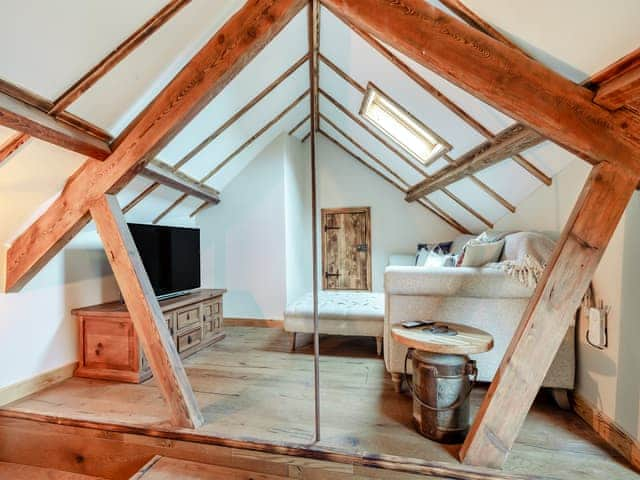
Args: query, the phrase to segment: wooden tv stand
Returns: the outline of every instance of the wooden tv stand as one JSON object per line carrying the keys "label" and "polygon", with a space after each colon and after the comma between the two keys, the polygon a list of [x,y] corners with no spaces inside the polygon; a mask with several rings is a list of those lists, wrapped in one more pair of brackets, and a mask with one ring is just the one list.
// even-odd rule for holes
{"label": "wooden tv stand", "polygon": [[[71,313],[79,319],[80,362],[74,375],[82,377],[138,383],[148,379],[153,375],[143,352],[126,306],[120,302],[112,302],[98,305],[74,309]],[[208,346],[224,339],[222,298],[226,290],[222,289],[201,289],[188,294],[159,301],[168,328],[181,358],[185,358]]]}

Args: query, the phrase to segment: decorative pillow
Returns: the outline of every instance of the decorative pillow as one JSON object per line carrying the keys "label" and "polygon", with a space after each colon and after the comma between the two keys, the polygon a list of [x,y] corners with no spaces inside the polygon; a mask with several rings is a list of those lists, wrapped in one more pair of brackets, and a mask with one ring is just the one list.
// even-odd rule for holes
{"label": "decorative pillow", "polygon": [[477,240],[470,240],[465,246],[462,253],[458,259],[457,266],[472,267],[480,267],[486,264],[498,261],[503,250],[505,241],[504,239],[494,242],[479,243]]}
{"label": "decorative pillow", "polygon": [[431,251],[428,255],[423,265],[425,267],[443,267],[447,259],[447,256]]}
{"label": "decorative pillow", "polygon": [[419,246],[416,256],[415,265],[416,266],[423,266],[425,263],[430,253],[429,249],[425,248],[427,247]]}

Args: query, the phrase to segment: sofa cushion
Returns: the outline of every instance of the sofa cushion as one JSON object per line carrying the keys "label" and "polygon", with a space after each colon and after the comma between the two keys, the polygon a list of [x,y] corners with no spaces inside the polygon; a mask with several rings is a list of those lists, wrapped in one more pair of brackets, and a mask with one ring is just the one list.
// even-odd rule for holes
{"label": "sofa cushion", "polygon": [[450,251],[452,254],[459,255],[466,244],[469,240],[476,238],[477,237],[473,235],[463,234],[456,237],[453,242],[451,246]]}
{"label": "sofa cushion", "polygon": [[469,241],[465,246],[458,263],[458,266],[465,267],[481,267],[489,263],[496,262],[500,257],[505,243],[505,239],[493,242],[479,242],[475,240]]}
{"label": "sofa cushion", "polygon": [[386,294],[439,296],[443,297],[452,296],[484,298],[529,298],[532,294],[534,289],[523,285],[503,272],[493,268],[473,268],[467,267],[449,268],[387,267],[385,271],[384,286]]}

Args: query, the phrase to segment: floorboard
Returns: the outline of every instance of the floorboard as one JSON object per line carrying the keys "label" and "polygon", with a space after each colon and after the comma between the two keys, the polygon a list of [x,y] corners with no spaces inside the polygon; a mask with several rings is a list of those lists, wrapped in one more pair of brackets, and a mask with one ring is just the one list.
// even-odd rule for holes
{"label": "floorboard", "polygon": [[99,477],[90,476],[74,473],[65,472],[58,470],[33,466],[4,462],[0,462],[0,480],[99,480]]}
{"label": "floorboard", "polygon": [[[197,430],[198,435],[311,445],[313,437],[313,358],[310,346],[293,353],[288,352],[288,335],[275,328],[228,327],[227,339],[185,360],[185,367],[206,421],[205,425]],[[458,446],[447,446],[432,442],[419,435],[412,426],[410,396],[395,393],[382,359],[375,354],[375,340],[355,337],[323,337],[321,344],[321,441],[316,447],[360,454],[369,452],[457,464]],[[640,477],[575,414],[558,410],[542,392],[530,413],[504,468],[507,473],[532,474],[559,479],[604,478],[609,479],[636,479]],[[168,423],[169,412],[153,380],[137,385],[73,378],[3,407],[6,413],[27,414],[149,428],[159,431],[179,431]],[[475,389],[472,398],[472,412],[478,409],[486,388]]]}

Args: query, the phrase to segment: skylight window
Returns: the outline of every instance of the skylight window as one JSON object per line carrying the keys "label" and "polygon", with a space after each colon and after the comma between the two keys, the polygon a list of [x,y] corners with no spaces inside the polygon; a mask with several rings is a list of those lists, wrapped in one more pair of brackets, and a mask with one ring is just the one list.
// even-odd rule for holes
{"label": "skylight window", "polygon": [[390,137],[404,149],[424,165],[428,165],[452,149],[451,145],[379,90],[369,82],[360,111],[361,115],[376,127]]}

